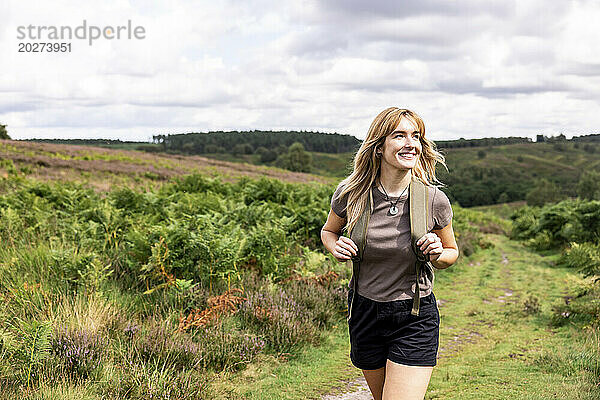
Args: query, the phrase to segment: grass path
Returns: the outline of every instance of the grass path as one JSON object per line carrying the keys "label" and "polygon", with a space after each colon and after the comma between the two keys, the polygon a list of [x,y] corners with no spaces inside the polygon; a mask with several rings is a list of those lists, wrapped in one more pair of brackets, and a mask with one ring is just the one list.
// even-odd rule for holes
{"label": "grass path", "polygon": [[[440,300],[441,324],[439,362],[434,372],[426,399],[600,399],[599,392],[590,382],[591,374],[584,377],[567,363],[579,350],[570,337],[577,332],[568,325],[558,328],[549,328],[552,304],[564,302],[563,296],[568,295],[569,283],[580,278],[571,270],[553,267],[556,255],[543,257],[500,235],[490,235],[496,247],[479,253],[470,260],[456,265],[455,270],[436,281],[436,295]],[[533,309],[537,300],[540,307],[540,313],[525,313],[526,305]]]}
{"label": "grass path", "polygon": [[[562,303],[571,283],[580,279],[574,271],[553,267],[556,255],[542,256],[500,235],[489,235],[496,247],[481,251],[469,258],[464,258],[446,271],[437,271],[434,291],[440,303],[441,323],[440,344],[438,365],[434,369],[426,399],[600,399],[599,378],[577,367],[577,363],[584,363],[590,352],[600,353],[600,343],[590,350],[582,347],[583,333],[568,325],[557,328],[549,328],[552,304]],[[309,348],[296,359],[285,362],[267,357],[239,375],[218,375],[215,386],[219,398],[272,399],[369,399],[355,387],[360,386],[362,373],[350,364],[347,326],[343,323],[330,333],[325,344],[319,348]],[[536,299],[540,309],[539,313],[525,313],[526,304],[534,308]],[[350,396],[345,392],[355,392],[355,396]]]}

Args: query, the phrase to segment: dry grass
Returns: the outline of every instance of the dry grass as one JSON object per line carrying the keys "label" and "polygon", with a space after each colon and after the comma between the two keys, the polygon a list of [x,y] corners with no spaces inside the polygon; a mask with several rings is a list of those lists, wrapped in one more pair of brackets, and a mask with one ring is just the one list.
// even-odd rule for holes
{"label": "dry grass", "polygon": [[107,328],[115,321],[119,319],[120,315],[116,307],[107,300],[99,296],[91,296],[87,298],[84,296],[68,296],[64,295],[60,299],[56,308],[56,312],[54,320],[56,326],[63,326],[69,329],[80,329],[94,334]]}

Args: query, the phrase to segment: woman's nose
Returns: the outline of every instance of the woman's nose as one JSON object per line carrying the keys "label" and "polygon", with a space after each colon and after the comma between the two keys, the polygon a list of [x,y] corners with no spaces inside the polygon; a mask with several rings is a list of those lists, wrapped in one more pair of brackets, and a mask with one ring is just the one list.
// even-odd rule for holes
{"label": "woman's nose", "polygon": [[419,142],[419,139],[413,138],[409,136],[407,136],[407,145],[412,147],[416,147]]}

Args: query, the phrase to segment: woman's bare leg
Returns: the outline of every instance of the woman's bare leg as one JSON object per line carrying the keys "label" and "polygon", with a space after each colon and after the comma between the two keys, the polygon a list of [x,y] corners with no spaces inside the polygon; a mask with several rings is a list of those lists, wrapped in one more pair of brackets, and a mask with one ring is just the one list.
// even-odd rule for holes
{"label": "woman's bare leg", "polygon": [[378,369],[372,370],[362,370],[363,374],[364,375],[372,394],[375,400],[382,400],[382,396],[386,371],[386,366]]}
{"label": "woman's bare leg", "polygon": [[431,375],[434,367],[410,366],[399,364],[387,359],[386,368],[385,381],[382,398],[384,400],[423,400],[428,387]]}

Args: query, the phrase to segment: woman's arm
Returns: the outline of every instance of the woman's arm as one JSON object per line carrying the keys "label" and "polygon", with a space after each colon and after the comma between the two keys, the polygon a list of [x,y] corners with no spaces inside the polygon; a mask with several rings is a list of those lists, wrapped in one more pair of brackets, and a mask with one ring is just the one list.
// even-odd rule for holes
{"label": "woman's arm", "polygon": [[331,210],[330,211],[327,220],[321,230],[321,239],[324,245],[338,261],[342,262],[351,259],[352,256],[357,255],[358,249],[355,243],[351,239],[344,236],[340,236],[342,230],[346,223],[346,219],[340,217]]}
{"label": "woman's arm", "polygon": [[[432,230],[432,232],[440,238],[441,244],[433,242],[429,242],[426,237],[428,235],[424,235],[417,243],[422,249],[424,254],[431,252],[430,259],[435,268],[440,269],[445,269],[455,263],[459,255],[458,245],[457,245],[452,226],[452,220],[449,224],[440,230]],[[438,253],[441,249],[441,254]]]}

